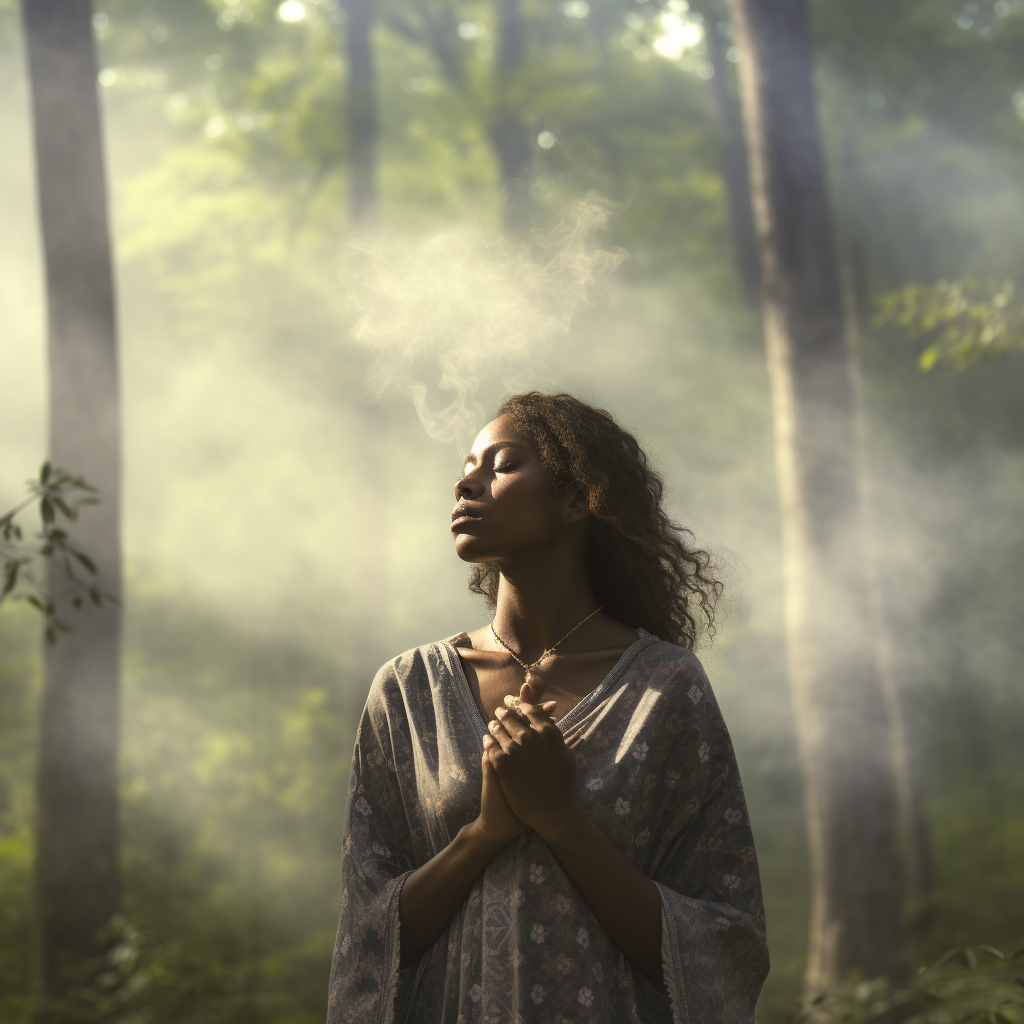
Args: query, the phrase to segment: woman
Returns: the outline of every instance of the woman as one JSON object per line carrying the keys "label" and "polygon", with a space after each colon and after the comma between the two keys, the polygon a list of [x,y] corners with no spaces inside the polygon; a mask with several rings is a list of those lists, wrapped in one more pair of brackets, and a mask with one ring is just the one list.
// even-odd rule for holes
{"label": "woman", "polygon": [[745,804],[730,739],[702,667],[690,651],[703,622],[709,628],[720,586],[708,573],[708,556],[692,548],[662,509],[662,485],[636,441],[607,415],[565,394],[512,396],[476,439],[458,483],[451,527],[458,556],[474,565],[470,586],[495,608],[490,625],[408,652],[382,668],[374,680],[357,730],[343,848],[341,914],[330,984],[328,1024],[513,1024],[574,1021],[721,1024],[750,1021],[768,966],[759,878]]}

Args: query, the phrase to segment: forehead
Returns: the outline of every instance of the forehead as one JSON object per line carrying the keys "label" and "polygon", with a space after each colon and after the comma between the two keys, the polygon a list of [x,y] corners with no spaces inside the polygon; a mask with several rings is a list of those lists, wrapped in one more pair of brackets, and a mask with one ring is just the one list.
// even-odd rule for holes
{"label": "forehead", "polygon": [[472,452],[482,452],[486,447],[499,441],[514,441],[519,444],[525,444],[532,447],[529,438],[514,428],[511,416],[499,416],[497,420],[492,420],[477,434],[472,447]]}
{"label": "forehead", "polygon": [[470,453],[467,457],[478,456],[489,448],[502,443],[514,443],[533,450],[535,446],[530,438],[523,434],[514,427],[512,419],[507,415],[502,415],[484,426],[475,439]]}

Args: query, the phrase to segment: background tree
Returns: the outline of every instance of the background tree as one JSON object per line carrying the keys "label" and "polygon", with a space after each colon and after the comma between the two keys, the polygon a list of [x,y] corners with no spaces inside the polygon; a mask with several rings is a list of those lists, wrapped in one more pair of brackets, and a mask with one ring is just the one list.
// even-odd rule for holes
{"label": "background tree", "polygon": [[503,188],[505,228],[514,236],[523,236],[528,229],[531,221],[531,176],[533,149],[530,127],[521,112],[520,79],[522,75],[526,43],[526,31],[519,0],[495,0],[496,9],[497,37],[495,68],[495,101],[488,130],[498,158],[500,180]]}
{"label": "background tree", "polygon": [[810,33],[804,0],[739,0],[734,11],[743,60],[741,77],[752,196],[761,263],[763,320],[772,398],[786,578],[786,635],[790,683],[803,769],[811,876],[811,925],[807,974],[808,994],[814,996],[855,969],[874,976],[895,969],[899,926],[899,878],[892,825],[892,797],[884,709],[876,665],[871,655],[869,597],[863,568],[854,408],[845,347],[841,297],[812,82]]}
{"label": "background tree", "polygon": [[[103,588],[116,597],[120,594],[120,433],[117,345],[104,164],[89,0],[24,0],[22,6],[31,82],[39,206],[45,263],[50,391],[50,451],[53,462],[83,474],[99,490],[102,504],[83,513],[72,535],[94,560]],[[48,646],[39,740],[35,880],[39,1020],[61,1019],[60,1001],[89,962],[105,950],[100,933],[117,908],[120,894],[118,828],[118,739],[121,617],[117,602],[84,608],[62,643]],[[58,610],[71,599],[62,576],[50,573],[49,600]]]}
{"label": "background tree", "polygon": [[372,35],[374,9],[371,0],[346,0],[346,51],[348,72],[346,101],[348,120],[350,195],[351,222],[358,227],[373,220],[376,212],[376,146],[378,130]]}
{"label": "background tree", "polygon": [[737,276],[744,296],[751,308],[758,308],[760,301],[760,274],[753,219],[750,188],[741,112],[733,74],[725,55],[726,48],[732,48],[733,25],[727,10],[713,0],[704,0],[691,6],[704,16],[704,32],[711,73],[709,83],[713,106],[719,130],[722,171],[728,198]]}

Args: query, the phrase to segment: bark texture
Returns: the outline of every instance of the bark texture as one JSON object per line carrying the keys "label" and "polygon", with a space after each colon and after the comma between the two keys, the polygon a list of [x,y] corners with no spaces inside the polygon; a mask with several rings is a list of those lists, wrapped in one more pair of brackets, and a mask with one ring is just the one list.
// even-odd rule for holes
{"label": "bark texture", "polygon": [[[32,92],[39,205],[45,262],[50,382],[50,455],[54,464],[86,477],[99,491],[101,505],[84,509],[72,531],[76,542],[97,564],[102,589],[120,595],[120,434],[115,311],[102,139],[89,0],[22,0]],[[62,614],[73,628],[46,650],[38,771],[37,841],[35,871],[36,957],[40,1020],[65,1020],[53,1007],[72,982],[104,948],[98,933],[117,908],[119,898],[117,768],[119,701],[120,610],[116,604]],[[69,599],[56,572],[50,577],[50,597],[59,608]]]}
{"label": "bark texture", "polygon": [[[860,362],[862,313],[865,301],[862,277],[862,248],[855,230],[846,239],[846,253],[840,267],[849,367],[853,398],[862,519],[865,539],[864,564],[869,596],[870,626],[886,713],[897,808],[905,894],[914,907],[918,924],[923,923],[922,913],[932,886],[930,851],[919,760],[911,732],[909,715],[897,667],[897,660],[882,578],[882,557],[878,549],[878,523],[873,479],[867,457],[867,421],[863,381]],[[848,191],[855,174],[852,157],[844,160],[844,176]]]}
{"label": "bark texture", "polygon": [[717,30],[718,21],[712,4],[692,5],[705,15],[707,49],[713,72],[710,84],[715,116],[719,126],[722,169],[727,191],[737,274],[743,295],[752,308],[758,307],[760,296],[760,273],[755,238],[746,152],[739,104],[729,92],[729,69],[723,53],[723,41]]}
{"label": "bark texture", "polygon": [[350,215],[353,226],[363,226],[375,219],[377,204],[376,179],[376,149],[378,126],[371,33],[373,22],[372,0],[346,0],[347,23],[346,32],[348,75],[347,111],[350,152]]}
{"label": "bark texture", "polygon": [[762,283],[762,309],[773,409],[778,483],[783,526],[786,628],[790,683],[804,778],[810,866],[811,920],[807,981],[809,996],[857,968],[869,975],[892,974],[897,960],[900,886],[894,839],[894,814],[885,705],[871,638],[870,592],[864,566],[853,395],[846,357],[841,297],[813,93],[809,28],[804,0],[736,0],[734,14],[741,53],[741,92]]}
{"label": "bark texture", "polygon": [[522,64],[524,52],[524,29],[519,0],[496,0],[498,29],[496,101],[490,126],[490,136],[498,158],[501,183],[504,193],[504,222],[506,230],[513,236],[523,236],[529,229],[531,220],[530,199],[533,157],[532,139],[529,126],[520,116],[513,92],[517,75]]}

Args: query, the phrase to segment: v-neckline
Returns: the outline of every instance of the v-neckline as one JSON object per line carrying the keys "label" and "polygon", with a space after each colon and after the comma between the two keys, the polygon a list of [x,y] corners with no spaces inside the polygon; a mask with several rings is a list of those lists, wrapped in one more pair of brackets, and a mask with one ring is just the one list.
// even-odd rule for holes
{"label": "v-neckline", "polygon": [[[622,654],[605,677],[596,687],[583,697],[564,715],[554,723],[564,734],[566,726],[572,724],[593,702],[597,696],[607,691],[625,669],[640,648],[657,638],[638,626],[638,638]],[[439,642],[438,646],[443,653],[466,705],[477,726],[477,741],[481,748],[483,735],[487,733],[487,725],[482,716],[480,708],[474,696],[456,647],[451,641],[467,634],[463,633]]]}

